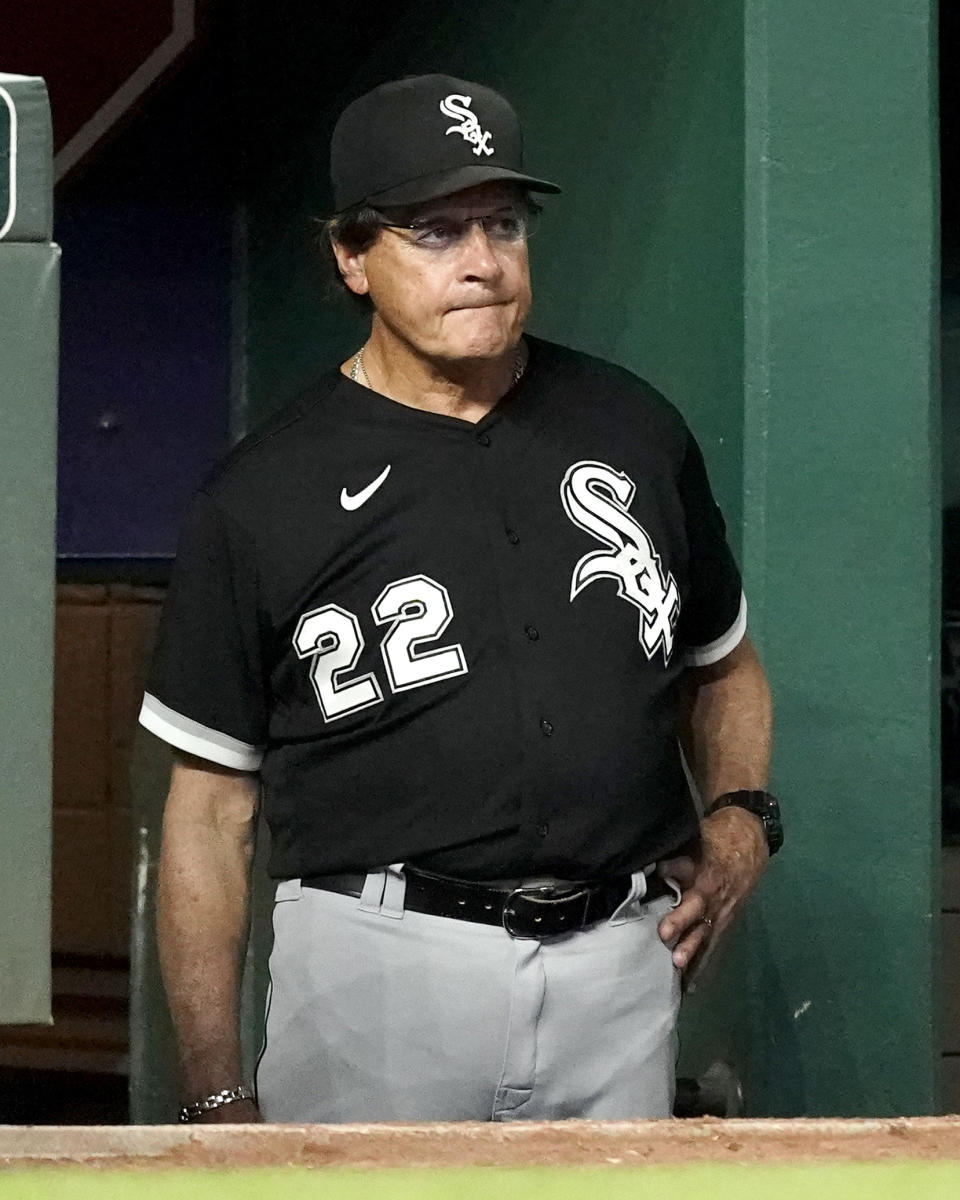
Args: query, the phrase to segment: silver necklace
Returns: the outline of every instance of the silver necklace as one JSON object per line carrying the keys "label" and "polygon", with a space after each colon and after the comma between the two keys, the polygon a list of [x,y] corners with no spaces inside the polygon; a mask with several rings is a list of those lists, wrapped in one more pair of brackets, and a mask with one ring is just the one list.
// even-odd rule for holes
{"label": "silver necklace", "polygon": [[362,372],[364,385],[372,390],[372,386],[362,360],[362,347],[355,357],[350,372],[350,378],[354,381],[358,381],[358,373]]}
{"label": "silver necklace", "polygon": [[[364,385],[372,390],[372,386],[363,362],[363,347],[354,358],[349,374],[352,381],[359,381],[359,376],[362,375],[362,381]],[[515,386],[524,374],[526,364],[519,345],[515,353],[512,375],[511,386]]]}

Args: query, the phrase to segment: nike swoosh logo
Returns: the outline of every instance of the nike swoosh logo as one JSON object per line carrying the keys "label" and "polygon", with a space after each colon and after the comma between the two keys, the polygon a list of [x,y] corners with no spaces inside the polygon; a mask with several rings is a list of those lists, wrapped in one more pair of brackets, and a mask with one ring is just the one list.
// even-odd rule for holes
{"label": "nike swoosh logo", "polygon": [[378,489],[386,479],[392,467],[389,463],[379,476],[366,487],[354,495],[350,495],[344,487],[341,492],[340,499],[341,506],[348,511],[359,509]]}

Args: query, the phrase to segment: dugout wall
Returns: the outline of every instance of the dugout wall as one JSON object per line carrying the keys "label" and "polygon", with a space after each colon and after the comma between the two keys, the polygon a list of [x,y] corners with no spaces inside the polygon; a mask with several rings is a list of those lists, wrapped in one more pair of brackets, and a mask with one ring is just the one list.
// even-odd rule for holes
{"label": "dugout wall", "polygon": [[41,79],[0,73],[0,393],[3,418],[0,446],[0,734],[0,1024],[50,1022],[50,839],[53,627],[55,554],[56,403],[59,278],[59,248],[52,243],[52,146],[46,89]]}
{"label": "dugout wall", "polygon": [[938,760],[935,680],[938,590],[939,443],[933,297],[936,254],[935,20],[929,0],[851,0],[838,9],[812,0],[647,0],[587,6],[561,0],[534,7],[494,0],[483,6],[423,0],[393,16],[371,11],[360,25],[351,6],[293,3],[278,22],[275,7],[253,0],[246,5],[248,184],[245,199],[247,424],[260,419],[316,371],[359,345],[361,327],[344,304],[324,300],[319,272],[309,253],[311,218],[327,210],[324,154],[335,115],[346,100],[388,77],[439,69],[488,82],[512,97],[524,121],[531,166],[566,189],[549,207],[532,249],[535,301],[532,331],[614,358],[651,379],[682,407],[700,438],[745,568],[752,631],[770,671],[778,718],[773,784],[787,810],[788,841],[717,977],[686,1005],[683,1066],[694,1075],[719,1054],[738,1067],[751,1114],[927,1113],[937,1110]]}

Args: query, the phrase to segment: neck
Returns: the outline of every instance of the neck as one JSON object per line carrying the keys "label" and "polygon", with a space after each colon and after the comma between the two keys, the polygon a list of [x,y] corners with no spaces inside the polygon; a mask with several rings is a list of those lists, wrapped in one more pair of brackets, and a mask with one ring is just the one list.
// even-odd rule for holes
{"label": "neck", "polygon": [[[526,348],[522,341],[497,358],[477,360],[433,360],[424,358],[398,339],[375,317],[369,339],[363,348],[362,363],[372,387],[383,395],[405,405],[476,422],[489,412],[512,385],[519,355],[521,363],[526,361]],[[347,374],[354,361],[353,357],[343,365]]]}

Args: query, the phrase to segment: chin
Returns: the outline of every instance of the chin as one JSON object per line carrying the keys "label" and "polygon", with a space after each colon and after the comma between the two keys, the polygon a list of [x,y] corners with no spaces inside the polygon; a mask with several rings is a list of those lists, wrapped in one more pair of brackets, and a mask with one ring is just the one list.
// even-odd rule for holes
{"label": "chin", "polygon": [[519,340],[522,331],[515,331],[511,328],[478,332],[472,336],[460,339],[452,339],[448,344],[449,348],[448,353],[449,357],[465,360],[494,360],[512,351]]}

